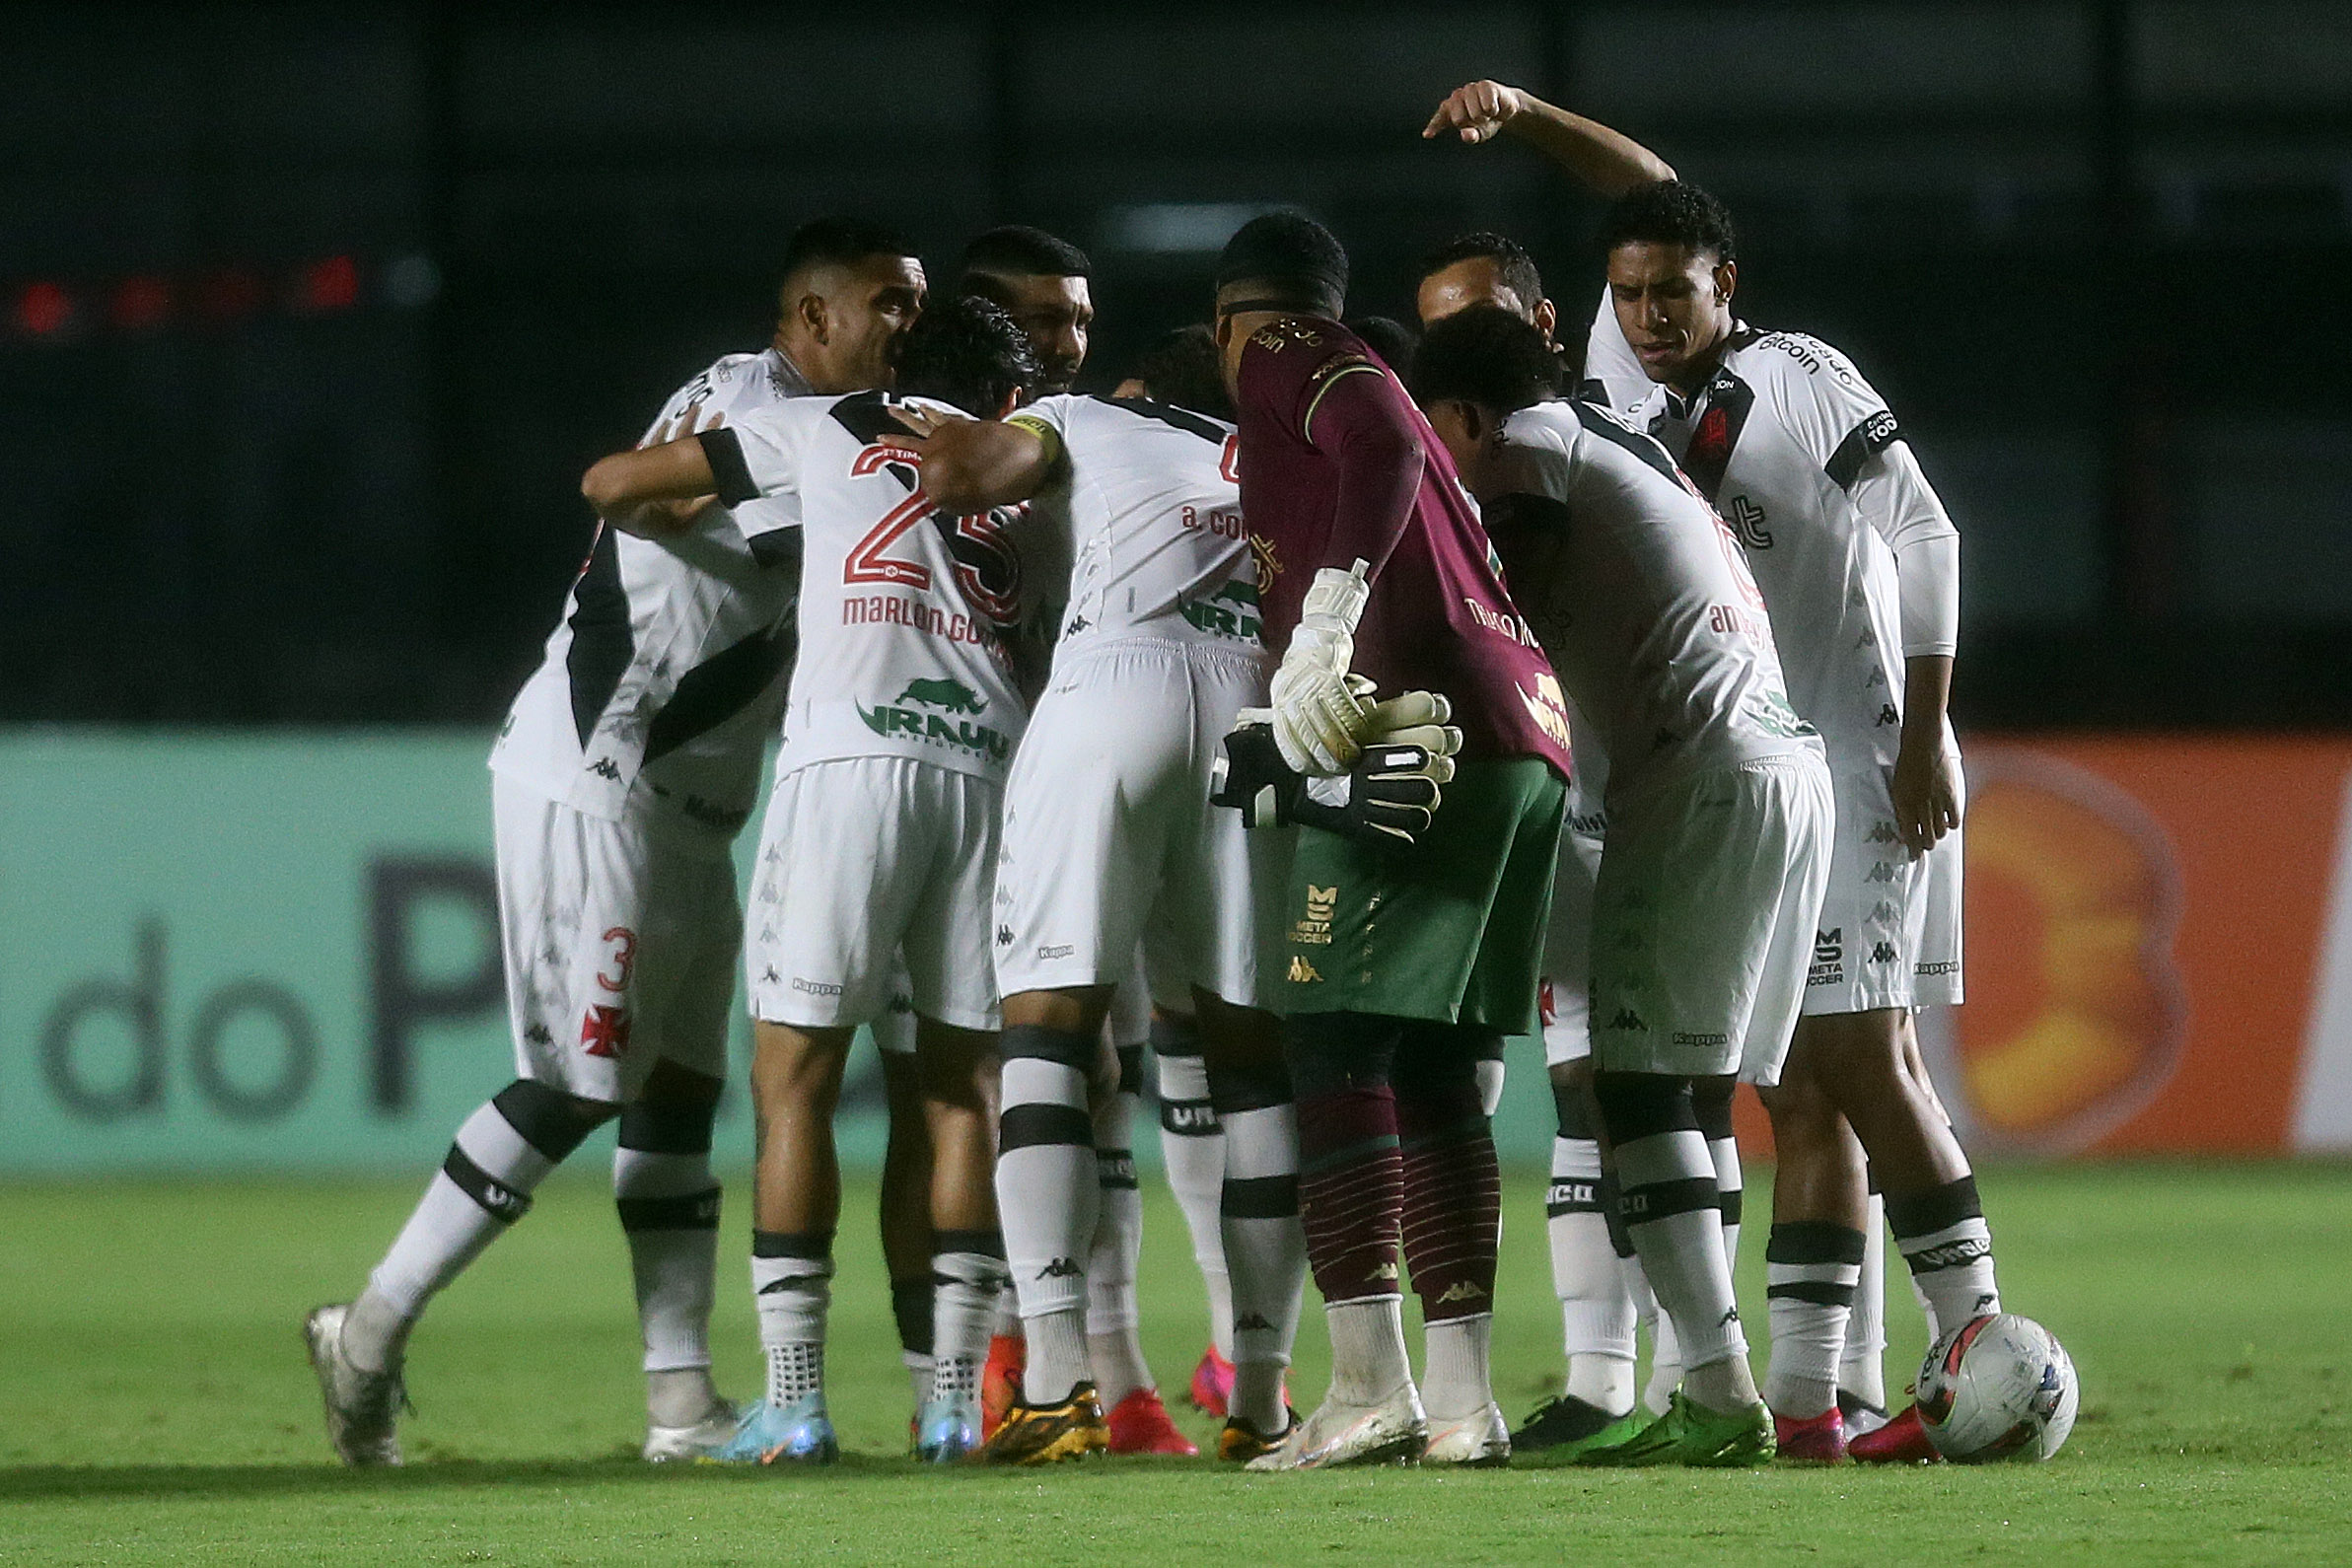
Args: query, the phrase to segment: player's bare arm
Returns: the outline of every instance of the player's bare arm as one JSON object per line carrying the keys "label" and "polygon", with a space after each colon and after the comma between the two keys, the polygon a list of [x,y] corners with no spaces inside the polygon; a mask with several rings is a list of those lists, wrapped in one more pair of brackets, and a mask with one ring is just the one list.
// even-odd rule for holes
{"label": "player's bare arm", "polygon": [[898,420],[923,439],[921,474],[924,491],[943,509],[956,514],[975,513],[1032,499],[1050,483],[1060,465],[1060,455],[1045,437],[1024,425],[941,415],[918,409],[896,409]]}
{"label": "player's bare arm", "polygon": [[1897,834],[1914,854],[1924,853],[1960,824],[1961,805],[1955,761],[1943,742],[1954,661],[1951,655],[1921,654],[1906,659],[1904,722],[1891,787]]}
{"label": "player's bare arm", "polygon": [[717,481],[707,451],[697,434],[602,458],[583,476],[581,492],[602,519],[626,532],[656,538],[680,532],[700,510],[693,503],[715,495]]}
{"label": "player's bare arm", "polygon": [[1534,147],[1599,195],[1611,200],[1643,183],[1676,178],[1674,168],[1649,149],[1609,127],[1547,103],[1524,91],[1487,79],[1459,88],[1442,102],[1423,130],[1423,138],[1436,139],[1452,129],[1466,145],[1478,145],[1506,133]]}

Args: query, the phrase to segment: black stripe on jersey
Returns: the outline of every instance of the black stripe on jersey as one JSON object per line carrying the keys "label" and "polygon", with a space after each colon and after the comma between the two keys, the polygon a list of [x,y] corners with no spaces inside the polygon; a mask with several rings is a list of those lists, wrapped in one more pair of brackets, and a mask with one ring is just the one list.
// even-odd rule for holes
{"label": "black stripe on jersey", "polygon": [[590,558],[574,589],[575,609],[568,622],[573,636],[565,659],[578,743],[585,748],[634,657],[634,639],[628,602],[620,577],[615,530],[601,528]]}
{"label": "black stripe on jersey", "polygon": [[[900,444],[913,442],[913,434],[892,415],[890,393],[878,390],[848,395],[838,400],[830,410],[831,417],[864,446],[872,446],[888,437]],[[918,486],[918,474],[905,464],[891,463],[886,468],[911,491]]]}
{"label": "black stripe on jersey", "polygon": [[1825,474],[1842,490],[1849,490],[1867,459],[1902,438],[1895,417],[1890,410],[1882,408],[1869,415],[1844,438],[1824,465]]}
{"label": "black stripe on jersey", "polygon": [[1735,450],[1753,403],[1753,389],[1727,370],[1719,370],[1706,389],[1706,407],[1693,428],[1682,458],[1682,469],[1711,504],[1717,502],[1730,457]]}
{"label": "black stripe on jersey", "polygon": [[747,536],[747,543],[754,559],[760,566],[789,572],[797,579],[804,552],[804,536],[800,527],[792,526]]}
{"label": "black stripe on jersey", "polygon": [[1548,496],[1527,492],[1515,492],[1493,498],[1481,504],[1482,515],[1490,535],[1503,528],[1529,527],[1565,532],[1571,525],[1572,515],[1567,503]]}
{"label": "black stripe on jersey", "polygon": [[1146,398],[1130,397],[1098,397],[1097,400],[1169,425],[1222,447],[1228,433],[1225,427],[1206,417],[1186,409]]}
{"label": "black stripe on jersey", "polygon": [[723,503],[731,507],[743,505],[758,497],[759,491],[751,480],[737,432],[723,427],[700,432],[697,436],[713,473],[715,492]]}
{"label": "black stripe on jersey", "polygon": [[687,672],[648,728],[643,761],[647,765],[723,723],[753,701],[791,661],[797,646],[797,606],[767,631],[752,633]]}
{"label": "black stripe on jersey", "polygon": [[1682,487],[1682,477],[1671,455],[1656,438],[1633,431],[1604,411],[1582,401],[1570,400],[1568,404],[1586,431],[1630,453],[1678,488]]}

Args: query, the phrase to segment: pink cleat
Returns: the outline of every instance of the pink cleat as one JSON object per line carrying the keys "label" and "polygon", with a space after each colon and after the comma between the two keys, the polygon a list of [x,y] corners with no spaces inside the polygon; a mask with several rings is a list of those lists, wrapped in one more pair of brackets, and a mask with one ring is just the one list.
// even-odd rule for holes
{"label": "pink cleat", "polygon": [[1193,1374],[1187,1392],[1188,1401],[1197,1409],[1220,1419],[1228,1417],[1235,1379],[1234,1365],[1219,1354],[1213,1344],[1206,1348]]}
{"label": "pink cleat", "polygon": [[1843,1462],[1849,1458],[1841,1411],[1833,1406],[1821,1415],[1810,1418],[1793,1418],[1774,1415],[1778,1457],[1783,1461],[1813,1464],[1831,1464]]}
{"label": "pink cleat", "polygon": [[1156,1388],[1133,1390],[1107,1413],[1108,1452],[1115,1455],[1157,1455],[1192,1457],[1199,1451],[1174,1424]]}
{"label": "pink cleat", "polygon": [[1849,1457],[1858,1461],[1877,1463],[1940,1462],[1941,1456],[1928,1437],[1915,1404],[1907,1407],[1877,1430],[1851,1439],[1845,1446]]}

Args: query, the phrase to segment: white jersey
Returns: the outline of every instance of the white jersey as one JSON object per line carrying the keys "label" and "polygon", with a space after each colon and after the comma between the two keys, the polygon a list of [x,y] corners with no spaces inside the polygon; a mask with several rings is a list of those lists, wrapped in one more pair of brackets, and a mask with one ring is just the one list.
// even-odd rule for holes
{"label": "white jersey", "polygon": [[1511,476],[1487,514],[1500,527],[1557,530],[1534,547],[1552,552],[1541,582],[1514,584],[1515,596],[1581,713],[1598,730],[1607,761],[1609,813],[1620,799],[1693,772],[1819,749],[1787,697],[1764,601],[1731,533],[1677,472],[1661,444],[1580,399],[1535,404],[1512,414],[1502,430]]}
{"label": "white jersey", "polygon": [[1009,419],[1036,434],[1060,457],[1061,472],[1034,506],[1038,521],[1058,535],[1058,548],[1074,565],[1055,662],[1134,637],[1255,650],[1259,645],[1256,574],[1241,516],[1234,427],[1199,414],[1147,400],[1063,394],[1041,398]]}
{"label": "white jersey", "polygon": [[[595,818],[617,820],[626,807],[674,817],[722,848],[747,820],[756,799],[763,748],[781,708],[794,649],[797,537],[777,535],[755,543],[774,508],[757,500],[740,508],[711,508],[684,534],[656,541],[601,528],[539,667],[516,698],[489,758],[502,777]],[[806,382],[779,351],[725,356],[673,394],[647,437],[690,411],[735,420],[808,392]]]}
{"label": "white jersey", "polygon": [[[1778,636],[1791,700],[1821,734],[1839,765],[1892,767],[1899,746],[1904,677],[1899,587],[1892,548],[1855,504],[1853,490],[1868,462],[1901,438],[1896,419],[1881,397],[1842,355],[1817,338],[1794,332],[1760,332],[1742,323],[1730,338],[1715,376],[1688,400],[1656,384],[1624,414],[1662,440],[1744,543]],[[1619,332],[1605,300],[1594,335]]]}
{"label": "white jersey", "polygon": [[919,486],[919,452],[890,410],[902,404],[949,412],[945,405],[870,392],[839,397],[802,397],[748,414],[703,436],[725,500],[755,493],[780,504],[759,520],[764,531],[793,531],[801,538],[800,651],[790,689],[778,776],[823,761],[867,756],[907,757],[1001,782],[1027,715],[1004,638],[1023,613],[1021,562],[1008,529],[1018,520],[1010,512],[959,518],[939,512]]}

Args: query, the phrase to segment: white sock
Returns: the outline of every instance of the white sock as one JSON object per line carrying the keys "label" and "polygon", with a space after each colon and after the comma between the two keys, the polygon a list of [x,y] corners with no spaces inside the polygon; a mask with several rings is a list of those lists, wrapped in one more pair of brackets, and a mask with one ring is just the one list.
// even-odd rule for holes
{"label": "white sock", "polygon": [[1234,1327],[1231,1334],[1235,1381],[1228,1413],[1268,1434],[1282,1429],[1286,1419],[1283,1381],[1296,1339],[1308,1263],[1304,1234],[1298,1210],[1298,1148],[1295,1105],[1288,1103],[1225,1114],[1225,1175],[1220,1207],[1232,1286]]}
{"label": "white sock", "polygon": [[531,1194],[556,1164],[529,1142],[494,1102],[478,1106],[460,1128],[449,1155],[388,1251],[371,1274],[368,1289],[345,1324],[342,1352],[362,1370],[397,1369],[409,1330],[428,1303],[531,1207]]}
{"label": "white sock", "polygon": [[1887,1231],[1883,1196],[1871,1192],[1864,1227],[1866,1243],[1837,1375],[1840,1391],[1882,1412],[1888,1406],[1883,1364],[1886,1346],[1885,1286],[1885,1247]]}
{"label": "white sock", "polygon": [[909,1376],[912,1397],[918,1405],[931,1396],[935,1381],[934,1361],[932,1355],[902,1350],[902,1364]]}
{"label": "white sock", "polygon": [[[1690,1395],[1711,1408],[1723,1409],[1724,1385],[1736,1388],[1738,1379],[1714,1373],[1716,1363],[1735,1362],[1745,1378],[1746,1345],[1741,1329],[1714,1187],[1714,1167],[1705,1137],[1692,1129],[1660,1133],[1625,1141],[1615,1153],[1626,1227],[1665,1315],[1672,1319]],[[1704,1382],[1713,1398],[1701,1394],[1697,1373],[1710,1373]],[[1752,1385],[1741,1406],[1753,1401]]]}
{"label": "white sock", "polygon": [[1401,1296],[1388,1295],[1326,1305],[1326,1314],[1331,1349],[1331,1394],[1345,1402],[1363,1405],[1379,1403],[1412,1381],[1401,1323]]}
{"label": "white sock", "polygon": [[[1013,1055],[1003,1065],[1000,1148],[994,1178],[1007,1254],[1028,1350],[1024,1396],[1032,1402],[1059,1402],[1074,1383],[1090,1379],[1084,1319],[1089,1291],[1087,1266],[1099,1227],[1102,1190],[1095,1151],[1087,1082],[1082,1070],[1041,1056]],[[935,1359],[949,1353],[935,1342]]]}
{"label": "white sock", "polygon": [[1555,1137],[1546,1211],[1552,1277],[1561,1312],[1567,1371],[1564,1392],[1612,1415],[1626,1414],[1634,1403],[1635,1305],[1611,1241],[1603,1204],[1602,1162],[1597,1139]]}
{"label": "white sock", "polygon": [[1425,1363],[1421,1391],[1427,1415],[1434,1419],[1461,1419],[1477,1414],[1493,1402],[1490,1370],[1491,1313],[1438,1320],[1425,1327]]}
{"label": "white sock", "polygon": [[709,1153],[658,1153],[623,1147],[614,1150],[613,1186],[619,1216],[629,1246],[644,1347],[644,1370],[650,1374],[709,1367],[708,1322],[712,1311],[721,1191],[711,1177]]}
{"label": "white sock", "polygon": [[1121,1088],[1096,1115],[1095,1144],[1099,1199],[1097,1224],[1087,1261],[1089,1358],[1101,1402],[1106,1411],[1137,1390],[1156,1387],[1140,1345],[1136,1284],[1143,1226],[1141,1199],[1129,1138],[1133,1115],[1141,1098]]}
{"label": "white sock", "polygon": [[1708,1147],[1717,1185],[1719,1221],[1722,1228],[1722,1242],[1728,1265],[1736,1278],[1739,1242],[1743,1214],[1744,1180],[1736,1138],[1709,1138]]}
{"label": "white sock", "polygon": [[1648,1335],[1651,1345],[1651,1369],[1641,1392],[1641,1404],[1653,1414],[1665,1414],[1673,1391],[1680,1385],[1682,1370],[1680,1356],[1671,1320],[1661,1310],[1637,1254],[1619,1256],[1619,1265],[1630,1297],[1634,1300],[1640,1330]]}
{"label": "white sock", "polygon": [[935,1283],[931,1396],[935,1398],[976,1398],[992,1323],[1000,1300],[1009,1293],[1002,1244],[995,1233],[945,1231],[935,1233],[933,1263]]}
{"label": "white sock", "polygon": [[1888,1208],[1892,1231],[1928,1316],[1931,1340],[1979,1316],[2001,1311],[1989,1229],[1983,1217],[1973,1176],[1965,1176],[1921,1193],[1889,1195]]}
{"label": "white sock", "polygon": [[1163,1019],[1154,1023],[1163,1156],[1170,1186],[1185,1221],[1208,1299],[1211,1342],[1221,1356],[1232,1360],[1234,1312],[1220,1222],[1220,1194],[1226,1164],[1224,1132],[1210,1101],[1205,1067],[1201,1058],[1196,1025]]}
{"label": "white sock", "polygon": [[823,1354],[833,1267],[829,1235],[754,1232],[750,1272],[759,1336],[767,1362],[767,1400],[781,1406],[823,1391]]}
{"label": "white sock", "polygon": [[1839,1360],[1865,1244],[1863,1234],[1829,1222],[1774,1223],[1769,1234],[1766,1260],[1771,1352],[1762,1395],[1775,1414],[1801,1420],[1820,1416],[1835,1405]]}

